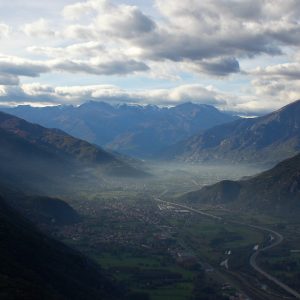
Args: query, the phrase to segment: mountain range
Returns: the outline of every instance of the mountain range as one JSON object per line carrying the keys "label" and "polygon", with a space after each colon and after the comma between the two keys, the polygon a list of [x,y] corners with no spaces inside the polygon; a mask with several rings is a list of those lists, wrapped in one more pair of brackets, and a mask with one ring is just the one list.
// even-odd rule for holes
{"label": "mountain range", "polygon": [[142,176],[146,174],[132,165],[128,162],[105,151],[99,147],[82,140],[73,137],[57,129],[48,129],[36,124],[33,124],[14,116],[0,112],[0,141],[1,145],[0,154],[0,173],[3,183],[17,185],[24,188],[25,184],[37,187],[41,182],[50,189],[52,184],[56,185],[65,178],[72,176],[77,173],[81,173],[85,170],[93,168],[105,175],[124,176]]}
{"label": "mountain range", "polygon": [[1,110],[49,128],[58,128],[76,137],[87,141],[121,153],[137,157],[150,157],[170,145],[197,133],[217,125],[235,120],[237,117],[231,115],[217,110],[214,106],[189,103],[180,104],[174,107],[160,107],[153,105],[142,106],[138,105],[128,105],[126,104],[113,106],[104,102],[97,102],[89,101],[77,107],[73,106],[58,106],[38,108],[27,106],[20,106],[13,108],[2,108]]}
{"label": "mountain range", "polygon": [[76,172],[80,174],[85,170],[95,169],[108,179],[112,176],[145,176],[144,172],[130,165],[130,160],[123,156],[109,153],[99,147],[73,137],[57,129],[48,129],[36,124],[30,123],[17,117],[0,112],[0,245],[0,299],[56,300],[73,299],[79,300],[88,299],[127,299],[127,291],[119,285],[95,263],[78,252],[53,239],[40,231],[36,227],[49,229],[53,226],[62,226],[80,222],[82,218],[75,209],[63,200],[46,196],[54,191],[57,192],[68,183],[73,188],[84,179],[77,180],[73,176]]}
{"label": "mountain range", "polygon": [[300,154],[299,154],[278,164],[273,168],[269,170],[250,178],[238,181],[225,180],[210,186],[203,187],[202,189],[185,194],[179,198],[181,201],[191,203],[195,205],[220,205],[240,211],[254,211],[271,215],[291,217],[298,219],[300,211]]}
{"label": "mountain range", "polygon": [[164,150],[162,154],[163,158],[194,162],[205,161],[239,163],[241,162],[273,164],[297,154],[300,149],[300,100],[299,100],[265,116],[255,118],[241,119],[219,126],[214,127],[203,132],[195,135]]}

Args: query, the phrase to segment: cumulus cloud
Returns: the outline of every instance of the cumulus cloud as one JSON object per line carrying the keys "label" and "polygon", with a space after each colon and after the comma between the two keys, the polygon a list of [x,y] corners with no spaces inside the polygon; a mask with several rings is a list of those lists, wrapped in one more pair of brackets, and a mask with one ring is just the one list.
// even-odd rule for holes
{"label": "cumulus cloud", "polygon": [[55,31],[51,29],[51,26],[49,22],[42,18],[32,23],[25,24],[22,30],[26,35],[34,37],[45,37],[47,38],[55,36]]}
{"label": "cumulus cloud", "polygon": [[106,0],[89,0],[85,1],[79,2],[72,4],[65,6],[62,13],[64,17],[71,20],[75,20],[79,19],[84,16],[92,13],[96,11],[98,11],[98,12],[111,7],[111,4]]}
{"label": "cumulus cloud", "polygon": [[87,60],[71,59],[66,58],[58,59],[53,59],[45,61],[37,61],[10,56],[0,55],[0,67],[1,73],[13,76],[37,77],[44,73],[48,73],[52,71],[57,71],[73,73],[83,73],[101,75],[116,75],[114,74],[122,75],[133,74],[133,73],[146,71],[150,68],[145,63],[130,59],[121,56],[112,58],[108,56],[103,57],[99,56]]}
{"label": "cumulus cloud", "polygon": [[[155,6],[163,18],[155,19],[143,13],[138,7],[130,5],[118,5],[106,0],[90,0],[76,3],[65,7],[63,15],[71,19],[79,19],[88,15],[91,20],[88,24],[72,24],[65,29],[64,33],[67,37],[88,40],[106,39],[107,43],[117,43],[123,52],[134,54],[136,59],[160,61],[169,60],[175,62],[183,62],[188,70],[209,75],[224,76],[239,72],[239,59],[246,57],[254,57],[263,53],[270,55],[282,54],[282,46],[287,45],[299,45],[300,25],[297,18],[300,12],[297,0],[246,0],[242,1],[232,0],[225,1],[211,0],[198,1],[194,0],[179,1],[175,2],[171,0],[155,0]],[[128,50],[135,49],[134,53]]]}
{"label": "cumulus cloud", "polygon": [[300,80],[300,62],[295,62],[291,63],[287,63],[268,66],[264,68],[260,67],[259,67],[251,72],[250,72],[253,76],[260,77],[277,78],[293,80]]}
{"label": "cumulus cloud", "polygon": [[253,78],[251,81],[251,85],[245,92],[252,96],[252,100],[239,106],[240,109],[256,110],[267,111],[273,110],[281,107],[300,98],[300,63],[296,60],[292,63],[287,63],[270,65],[265,67],[259,67],[247,73]]}
{"label": "cumulus cloud", "polygon": [[263,97],[267,99],[276,98],[281,99],[286,102],[292,101],[300,98],[300,63],[296,54],[293,58],[293,62],[271,65],[264,67],[259,67],[248,72],[254,78],[251,83],[255,91],[256,95]]}
{"label": "cumulus cloud", "polygon": [[[272,109],[272,98],[277,97],[284,103],[299,98],[299,59],[291,59],[290,52],[299,52],[300,40],[300,25],[299,21],[300,9],[299,0],[187,0],[183,1],[163,0],[154,0],[156,12],[150,16],[149,11],[134,5],[120,4],[121,1],[103,0],[83,0],[64,7],[62,15],[58,15],[53,19],[42,18],[22,26],[23,37],[27,42],[29,59],[0,55],[0,85],[7,86],[4,93],[8,95],[13,91],[22,98],[31,97],[35,99],[42,96],[47,102],[63,100],[79,102],[85,97],[105,100],[104,98],[152,103],[176,103],[183,100],[202,101],[224,107],[244,109]],[[185,83],[207,80],[218,81],[224,89],[229,90],[223,82],[231,75],[229,83],[236,80],[232,85],[238,89],[227,94],[210,88],[203,84],[185,84],[173,89],[169,89],[128,92],[112,86],[65,87],[55,88],[48,86],[20,86],[18,91],[19,77],[35,77],[52,72],[60,73],[83,74],[114,76],[134,75],[141,74],[157,80],[178,80]],[[0,38],[9,36],[10,27],[0,23]],[[257,62],[264,66],[263,58],[269,61],[270,66],[249,70]],[[281,56],[280,60],[281,64],[271,62],[276,55]],[[40,37],[44,38],[41,45]],[[113,78],[114,83],[119,78]],[[223,99],[228,99],[226,104]]]}
{"label": "cumulus cloud", "polygon": [[268,106],[269,110],[274,107],[274,106],[278,108],[293,101],[300,99],[300,79],[296,80],[290,80],[287,78],[267,78],[263,77],[261,78],[257,78],[252,80],[251,84],[254,91],[254,98],[263,99],[260,101],[268,101]]}
{"label": "cumulus cloud", "polygon": [[56,60],[50,63],[53,67],[53,69],[66,72],[75,73],[85,73],[99,75],[121,75],[132,74],[136,72],[146,71],[150,68],[142,62],[139,62],[135,60],[120,59],[112,60],[108,59],[104,59],[100,57],[97,57],[88,61],[74,60]]}
{"label": "cumulus cloud", "polygon": [[27,48],[28,51],[39,55],[44,55],[52,58],[63,57],[71,58],[86,57],[90,57],[97,56],[106,52],[104,45],[100,42],[96,41],[89,41],[91,42],[73,44],[65,47],[54,47],[36,46],[32,46]]}
{"label": "cumulus cloud", "polygon": [[49,72],[50,68],[43,63],[44,62],[33,61],[16,57],[12,56],[0,55],[0,69],[2,74],[6,74],[6,76],[18,76],[37,77],[42,73]]}
{"label": "cumulus cloud", "polygon": [[51,58],[47,63],[47,64],[51,69],[61,71],[73,73],[85,73],[99,75],[122,75],[133,74],[137,72],[144,72],[150,69],[146,63],[134,59],[129,56],[125,55],[118,51],[105,49],[104,45],[98,42],[88,42],[86,43],[81,43],[75,44],[65,47],[29,47],[28,50],[34,53],[45,55]]}
{"label": "cumulus cloud", "polygon": [[239,73],[240,71],[240,67],[239,63],[236,58],[232,57],[219,57],[217,58],[209,59],[205,59],[201,61],[196,61],[185,63],[186,66],[192,70],[198,73],[202,73],[214,76],[222,77],[234,73]]}
{"label": "cumulus cloud", "polygon": [[91,0],[93,1],[80,2],[72,5],[66,6],[63,12],[64,16],[72,19],[76,19],[93,12],[92,22],[87,25],[77,24],[73,24],[67,27],[64,31],[64,35],[71,38],[86,39],[100,38],[104,36],[107,36],[111,38],[132,39],[153,32],[157,24],[149,17],[144,14],[138,7],[130,5],[115,5],[108,1],[100,0]]}
{"label": "cumulus cloud", "polygon": [[[265,53],[273,55],[281,53],[281,43],[292,44],[299,42],[291,37],[299,31],[299,25],[290,14],[290,11],[283,10],[283,14],[278,19],[278,12],[270,9],[271,4],[278,8],[286,4],[281,0],[267,1],[212,1],[208,0],[200,1],[191,0],[176,2],[169,0],[157,0],[156,4],[159,10],[165,17],[165,22],[155,36],[150,39],[141,38],[138,42],[140,46],[145,48],[145,54],[157,59],[162,58],[174,60],[196,60],[224,56],[249,57]],[[291,9],[297,6],[296,1],[288,1]],[[145,47],[153,43],[152,47]]]}
{"label": "cumulus cloud", "polygon": [[30,84],[24,84],[21,86],[21,90],[25,93],[24,94],[31,96],[51,96],[55,97],[55,88],[49,85],[42,84],[36,83],[32,83]]}

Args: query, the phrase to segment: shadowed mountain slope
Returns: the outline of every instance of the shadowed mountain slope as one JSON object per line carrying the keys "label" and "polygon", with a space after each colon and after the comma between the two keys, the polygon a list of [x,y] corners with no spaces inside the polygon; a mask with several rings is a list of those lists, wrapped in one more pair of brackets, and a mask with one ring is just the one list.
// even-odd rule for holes
{"label": "shadowed mountain slope", "polygon": [[37,231],[34,226],[9,207],[1,197],[0,200],[0,299],[7,300],[13,299],[18,300],[28,300],[53,299],[57,300],[70,299],[79,300],[94,299],[122,299],[121,293],[117,285],[108,278],[99,267],[77,252],[52,239]]}
{"label": "shadowed mountain slope", "polygon": [[204,132],[172,146],[163,153],[163,157],[195,162],[200,161],[225,161],[229,162],[274,163],[286,158],[291,157],[299,152],[300,148],[300,100],[278,110],[266,116],[250,119],[241,119],[236,121],[212,128]]}
{"label": "shadowed mountain slope", "polygon": [[79,173],[83,170],[89,168],[95,168],[104,175],[125,176],[143,176],[145,173],[100,148],[82,140],[77,139],[57,129],[48,129],[41,126],[27,122],[19,118],[0,112],[0,174],[6,184],[15,183],[21,186],[31,184],[37,187],[39,183],[51,186],[57,184],[65,178],[69,178],[74,173]]}
{"label": "shadowed mountain slope", "polygon": [[271,215],[294,217],[298,217],[300,212],[300,154],[292,158],[286,160],[280,163],[270,170],[262,173],[249,179],[237,181],[223,181],[213,185],[205,187],[200,190],[188,193],[180,197],[181,201],[192,203],[196,205],[221,205],[234,208],[240,210],[247,210],[256,211]]}

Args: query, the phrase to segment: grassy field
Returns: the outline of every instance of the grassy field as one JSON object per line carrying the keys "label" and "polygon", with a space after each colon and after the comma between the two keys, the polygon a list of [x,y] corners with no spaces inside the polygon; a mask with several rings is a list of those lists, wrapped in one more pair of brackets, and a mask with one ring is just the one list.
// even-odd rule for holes
{"label": "grassy field", "polygon": [[[98,255],[93,255],[94,259],[105,269],[111,272],[127,286],[137,292],[141,292],[149,294],[151,300],[170,299],[187,299],[192,296],[193,286],[193,279],[196,274],[195,271],[187,270],[178,266],[163,256],[153,256],[137,257],[129,253],[125,253],[118,255],[113,255],[109,253],[102,253]],[[155,285],[155,280],[151,279],[152,288],[147,288],[148,281],[141,289],[141,282],[135,281],[135,275],[140,273],[147,274],[147,271],[154,271],[158,273],[161,272],[172,275],[176,274],[181,277],[178,283],[165,284],[161,286]]]}

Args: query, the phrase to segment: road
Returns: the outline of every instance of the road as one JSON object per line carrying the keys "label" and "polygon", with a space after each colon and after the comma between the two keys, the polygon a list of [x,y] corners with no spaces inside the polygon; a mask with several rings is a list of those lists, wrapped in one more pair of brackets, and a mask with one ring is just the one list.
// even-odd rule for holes
{"label": "road", "polygon": [[283,241],[283,236],[280,234],[271,230],[269,230],[265,228],[258,228],[260,229],[271,233],[275,235],[276,236],[275,240],[276,241],[271,244],[254,252],[250,258],[250,265],[259,273],[266,278],[271,281],[284,290],[289,294],[294,296],[295,298],[300,299],[300,294],[296,291],[280,281],[271,275],[266,272],[258,266],[257,261],[258,256],[264,251],[268,250],[277,246]]}
{"label": "road", "polygon": [[[280,281],[276,278],[266,272],[258,266],[257,261],[258,256],[264,251],[271,249],[277,246],[283,242],[284,238],[281,234],[273,230],[263,227],[249,224],[235,221],[230,221],[230,223],[241,225],[260,230],[269,233],[274,237],[274,241],[266,247],[259,249],[252,254],[249,261],[250,265],[254,269],[264,277],[278,286],[288,293],[297,299],[300,299],[300,294],[296,291]],[[202,211],[185,205],[170,202],[162,200],[158,198],[154,198],[155,201],[165,204],[182,208],[213,219],[218,220],[225,220],[224,218],[208,213]],[[228,220],[225,221],[228,222]]]}

